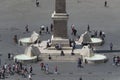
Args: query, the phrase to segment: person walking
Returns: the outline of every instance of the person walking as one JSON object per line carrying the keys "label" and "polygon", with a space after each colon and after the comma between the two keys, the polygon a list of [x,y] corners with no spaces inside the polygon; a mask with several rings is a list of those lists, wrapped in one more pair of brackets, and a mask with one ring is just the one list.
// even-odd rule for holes
{"label": "person walking", "polygon": [[8,53],[8,58],[10,61],[11,55],[11,53]]}
{"label": "person walking", "polygon": [[81,68],[82,66],[82,62],[81,58],[78,58],[78,67]]}
{"label": "person walking", "polygon": [[90,31],[90,27],[88,23],[87,31],[89,32]]}
{"label": "person walking", "polygon": [[117,57],[117,65],[120,65],[119,63],[120,57],[118,55]]}
{"label": "person walking", "polygon": [[28,32],[29,32],[28,23],[25,27],[25,31]]}
{"label": "person walking", "polygon": [[74,33],[75,27],[74,29],[74,25],[73,23],[71,27],[72,33],[71,32],[72,36]]}
{"label": "person walking", "polygon": [[102,37],[102,31],[100,29],[99,33],[99,37]]}
{"label": "person walking", "polygon": [[48,25],[46,28],[46,33],[49,33],[48,29]]}
{"label": "person walking", "polygon": [[72,43],[72,51],[76,48],[76,44],[74,40]]}
{"label": "person walking", "polygon": [[110,51],[114,50],[113,49],[113,43],[111,41],[110,46]]}
{"label": "person walking", "polygon": [[14,35],[14,39],[13,37],[14,43],[18,44],[18,42],[17,35]]}
{"label": "person walking", "polygon": [[32,74],[29,74],[28,77],[29,80],[32,80]]}
{"label": "person walking", "polygon": [[80,77],[79,80],[82,80],[82,77]]}
{"label": "person walking", "polygon": [[73,32],[74,36],[76,36],[77,32],[77,30],[75,28]]}
{"label": "person walking", "polygon": [[71,26],[72,33],[70,34],[76,36],[77,30],[75,29],[75,25],[73,23]]}
{"label": "person walking", "polygon": [[95,35],[96,38],[98,34],[98,31],[96,30],[94,35]]}
{"label": "person walking", "polygon": [[49,72],[49,65],[47,64],[46,63],[45,68],[46,74],[50,73]]}
{"label": "person walking", "polygon": [[42,33],[42,29],[40,27],[39,34],[40,36]]}
{"label": "person walking", "polygon": [[59,55],[64,56],[65,56],[63,49],[62,51],[61,49],[61,54]]}
{"label": "person walking", "polygon": [[104,7],[107,7],[107,1],[105,0],[104,5]]}
{"label": "person walking", "polygon": [[118,58],[119,57],[115,56],[113,58],[113,64],[117,66],[118,64]]}
{"label": "person walking", "polygon": [[51,32],[53,31],[53,26],[52,22],[50,26]]}
{"label": "person walking", "polygon": [[40,1],[36,0],[36,7],[39,7],[39,2]]}
{"label": "person walking", "polygon": [[30,65],[29,69],[29,73],[32,73],[33,69],[31,65]]}
{"label": "person walking", "polygon": [[50,54],[49,55],[48,59],[51,60],[52,58]]}
{"label": "person walking", "polygon": [[41,70],[45,69],[44,68],[44,63],[42,63],[44,62],[40,63]]}
{"label": "person walking", "polygon": [[14,54],[12,52],[10,55],[10,59],[13,60]]}
{"label": "person walking", "polygon": [[55,66],[54,71],[55,74],[58,74],[58,70],[57,66]]}

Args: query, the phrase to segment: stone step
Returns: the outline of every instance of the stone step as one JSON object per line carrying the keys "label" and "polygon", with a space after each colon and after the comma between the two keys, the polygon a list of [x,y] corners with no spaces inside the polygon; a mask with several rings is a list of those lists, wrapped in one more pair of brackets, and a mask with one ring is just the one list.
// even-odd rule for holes
{"label": "stone step", "polygon": [[[65,56],[55,55],[51,55],[51,60],[54,61],[74,61],[78,60],[79,57],[80,59],[80,55],[78,54],[73,55],[69,54],[65,54]],[[47,54],[43,54],[41,55],[40,56],[40,57],[42,60],[49,61],[49,55]]]}
{"label": "stone step", "polygon": [[[40,52],[46,54],[54,54],[55,55],[56,54],[60,54],[61,52],[61,50],[51,50],[45,49],[41,49]],[[73,52],[76,54],[80,54],[81,52],[81,50],[79,49],[75,49]],[[71,54],[72,50],[64,50],[62,51],[66,54]]]}
{"label": "stone step", "polygon": [[[72,50],[72,47],[62,47],[62,50]],[[56,50],[56,48],[54,47],[48,47],[48,50]]]}
{"label": "stone step", "polygon": [[[44,55],[45,55],[48,56],[46,55],[56,56],[60,56],[61,52],[57,53],[44,53]],[[71,56],[71,52],[66,53],[66,52],[63,53],[67,56]],[[73,53],[76,55],[80,55],[80,53]]]}

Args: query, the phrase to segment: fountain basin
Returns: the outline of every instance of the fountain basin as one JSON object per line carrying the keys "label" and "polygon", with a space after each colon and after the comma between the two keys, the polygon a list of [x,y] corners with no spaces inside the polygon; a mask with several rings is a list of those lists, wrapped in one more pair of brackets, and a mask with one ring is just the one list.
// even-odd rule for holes
{"label": "fountain basin", "polygon": [[34,42],[32,42],[30,37],[25,37],[27,38],[23,38],[19,39],[19,44],[24,45],[29,45],[33,43]]}
{"label": "fountain basin", "polygon": [[101,45],[103,42],[104,41],[100,38],[91,38],[91,42],[90,43],[94,45]]}
{"label": "fountain basin", "polygon": [[39,34],[37,34],[34,30],[32,34],[30,37],[27,37],[19,39],[20,46],[21,45],[29,45],[36,42],[38,39],[39,37],[40,39]]}
{"label": "fountain basin", "polygon": [[108,58],[104,55],[99,54],[95,54],[91,57],[85,57],[85,58],[88,62],[89,63],[94,63],[92,62],[96,63],[101,62],[105,62],[107,59]]}
{"label": "fountain basin", "polygon": [[25,54],[19,54],[21,55],[17,55],[14,57],[14,61],[16,59],[18,61],[23,62],[27,62],[25,61],[29,62],[33,62],[37,60],[37,56],[30,57]]}

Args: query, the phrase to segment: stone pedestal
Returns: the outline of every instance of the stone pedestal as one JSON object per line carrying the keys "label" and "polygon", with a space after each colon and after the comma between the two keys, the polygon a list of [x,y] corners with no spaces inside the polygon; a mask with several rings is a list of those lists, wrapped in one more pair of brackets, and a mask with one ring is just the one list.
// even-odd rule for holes
{"label": "stone pedestal", "polygon": [[69,41],[67,37],[68,37],[67,34],[67,23],[68,15],[65,13],[53,13],[52,16],[54,26],[54,30],[53,35],[51,39],[52,43],[52,46],[55,46],[57,44],[61,44],[61,46],[65,46],[68,47],[69,45]]}
{"label": "stone pedestal", "polygon": [[53,33],[54,37],[67,38],[68,38],[67,33],[67,26],[68,14],[66,13],[55,13],[55,11],[52,15],[53,23],[54,28],[54,32]]}
{"label": "stone pedestal", "polygon": [[66,0],[55,0],[55,10],[53,14],[52,13],[53,25],[54,29],[52,39],[51,37],[52,47],[56,45],[57,44],[61,44],[62,47],[69,47],[69,42],[67,32],[67,26],[68,14],[66,12]]}

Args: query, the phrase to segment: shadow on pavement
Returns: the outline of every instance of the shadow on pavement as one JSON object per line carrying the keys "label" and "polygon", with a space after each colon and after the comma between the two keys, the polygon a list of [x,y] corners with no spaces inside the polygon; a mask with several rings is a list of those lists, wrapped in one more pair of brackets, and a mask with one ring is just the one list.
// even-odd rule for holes
{"label": "shadow on pavement", "polygon": [[120,50],[96,50],[93,52],[98,53],[109,53],[120,52]]}

